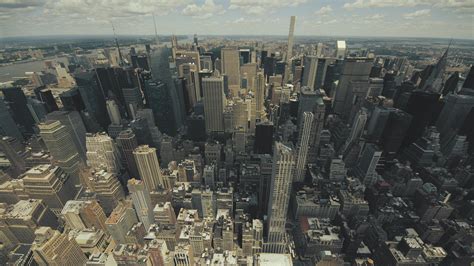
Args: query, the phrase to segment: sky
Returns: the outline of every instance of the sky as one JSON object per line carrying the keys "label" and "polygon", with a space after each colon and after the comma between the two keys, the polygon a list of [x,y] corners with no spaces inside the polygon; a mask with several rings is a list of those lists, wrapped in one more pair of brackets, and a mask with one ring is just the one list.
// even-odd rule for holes
{"label": "sky", "polygon": [[291,15],[297,16],[295,35],[328,36],[353,36],[432,37],[474,39],[474,0],[317,0],[131,0],[0,0],[0,36],[33,36],[56,35],[111,35],[113,22],[118,35],[154,35],[153,13],[157,24],[158,35],[178,34],[219,35],[287,35]]}

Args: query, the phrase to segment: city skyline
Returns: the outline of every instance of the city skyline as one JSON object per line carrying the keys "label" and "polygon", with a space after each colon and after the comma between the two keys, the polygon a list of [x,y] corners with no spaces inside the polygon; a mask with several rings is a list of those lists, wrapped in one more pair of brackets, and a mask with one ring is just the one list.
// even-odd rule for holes
{"label": "city skyline", "polygon": [[[250,35],[287,35],[287,18],[292,15],[297,16],[295,36],[311,36],[320,35],[324,36],[383,37],[413,37],[474,39],[472,24],[474,5],[471,1],[453,0],[405,0],[401,1],[383,0],[355,0],[314,2],[305,0],[289,2],[279,0],[269,1],[230,0],[222,1],[211,0],[147,1],[143,0],[130,3],[118,0],[86,1],[69,1],[61,0],[35,1],[9,0],[0,4],[0,32],[3,37],[57,35],[110,35],[114,24],[118,35],[152,35],[154,31],[153,13],[155,17],[159,35],[177,34]],[[249,32],[248,28],[253,25],[258,25]],[[17,23],[20,18],[22,23]]]}

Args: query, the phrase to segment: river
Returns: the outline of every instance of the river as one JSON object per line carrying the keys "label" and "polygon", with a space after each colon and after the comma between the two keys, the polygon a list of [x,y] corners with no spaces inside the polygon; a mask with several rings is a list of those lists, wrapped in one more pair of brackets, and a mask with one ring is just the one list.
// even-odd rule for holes
{"label": "river", "polygon": [[6,82],[14,80],[20,77],[25,77],[25,72],[35,72],[39,71],[44,70],[44,61],[54,61],[61,62],[67,64],[67,57],[53,57],[45,59],[36,61],[24,62],[12,63],[14,64],[4,66],[0,66],[0,82]]}

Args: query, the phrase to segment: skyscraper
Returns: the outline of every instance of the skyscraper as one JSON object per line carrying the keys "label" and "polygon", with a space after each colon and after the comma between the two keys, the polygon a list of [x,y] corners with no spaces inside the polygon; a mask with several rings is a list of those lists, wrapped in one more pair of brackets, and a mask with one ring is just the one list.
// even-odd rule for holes
{"label": "skyscraper", "polygon": [[296,18],[295,16],[291,16],[290,21],[289,32],[288,41],[288,45],[286,57],[286,67],[284,75],[283,83],[287,84],[286,83],[289,79],[291,75],[292,70],[291,65],[291,61],[293,48],[294,34],[295,22]]}
{"label": "skyscraper", "polygon": [[225,96],[224,95],[224,81],[222,76],[220,77],[213,77],[203,78],[202,82],[203,86],[204,100],[203,98],[206,130],[207,133],[224,133],[224,121],[223,116]]}
{"label": "skyscraper", "polygon": [[268,211],[268,236],[267,241],[264,245],[264,252],[275,253],[285,253],[286,245],[286,234],[285,227],[289,201],[290,188],[293,177],[293,172],[295,165],[294,150],[280,142],[276,142],[275,145],[272,172],[271,190]]}
{"label": "skyscraper", "polygon": [[240,88],[240,64],[239,51],[234,47],[226,47],[221,49],[221,54],[222,74],[225,74],[228,78],[228,83],[231,91],[236,97],[236,94]]}
{"label": "skyscraper", "polygon": [[362,136],[367,120],[367,113],[365,109],[366,108],[361,108],[358,113],[351,128],[351,131],[343,147],[343,149],[342,153],[346,153],[345,152],[353,142],[357,141]]}
{"label": "skyscraper", "polygon": [[304,179],[307,162],[307,158],[310,142],[310,137],[312,128],[313,129],[312,125],[314,118],[313,113],[309,112],[303,112],[303,120],[301,125],[299,138],[297,150],[296,167],[295,177],[294,181],[298,182],[302,182]]}
{"label": "skyscraper", "polygon": [[155,191],[158,187],[164,188],[164,182],[156,152],[156,149],[148,146],[149,145],[142,145],[137,147],[133,153],[138,169],[141,179],[144,183],[148,191]]}
{"label": "skyscraper", "polygon": [[131,129],[128,129],[123,131],[117,136],[116,140],[119,151],[120,149],[122,159],[125,163],[126,169],[128,170],[129,174],[132,178],[138,178],[139,175],[136,163],[134,157],[133,152],[138,146],[137,140],[134,133]]}
{"label": "skyscraper", "polygon": [[133,178],[129,180],[127,186],[130,192],[135,210],[139,219],[143,224],[146,230],[150,229],[150,225],[154,222],[153,207],[151,202],[150,193],[147,189],[143,181],[141,180],[137,180]]}
{"label": "skyscraper", "polygon": [[119,107],[115,101],[116,100],[107,100],[106,102],[107,110],[110,120],[113,125],[119,125],[121,122],[121,117]]}
{"label": "skyscraper", "polygon": [[355,170],[356,177],[359,177],[362,182],[367,185],[372,185],[376,179],[377,174],[375,170],[382,153],[377,147],[376,145],[372,144],[367,144],[365,146]]}
{"label": "skyscraper", "polygon": [[57,165],[59,166],[73,178],[75,184],[79,184],[79,167],[81,166],[82,162],[73,140],[67,128],[58,121],[49,120],[40,124],[39,123],[40,134],[45,144]]}
{"label": "skyscraper", "polygon": [[32,245],[33,256],[35,261],[39,265],[84,265],[87,260],[87,258],[77,243],[74,238],[70,238],[68,232],[61,233],[48,227],[39,227],[35,232],[36,238]]}
{"label": "skyscraper", "polygon": [[4,96],[4,100],[9,106],[12,112],[13,119],[15,120],[17,124],[21,126],[24,132],[29,135],[34,133],[34,129],[33,129],[35,122],[32,115],[29,110],[27,106],[27,99],[21,88],[17,87],[11,87],[9,88],[5,88],[1,89]]}
{"label": "skyscraper", "polygon": [[100,169],[105,170],[110,173],[118,174],[122,167],[121,163],[120,154],[113,139],[104,133],[92,134],[88,133],[86,137],[87,155],[88,165],[94,169]]}
{"label": "skyscraper", "polygon": [[271,154],[272,152],[273,135],[274,127],[273,123],[269,121],[265,121],[256,124],[255,138],[254,147],[254,152],[258,154]]}
{"label": "skyscraper", "polygon": [[323,98],[320,93],[315,99],[316,103],[312,111],[314,115],[314,119],[312,124],[312,128],[310,138],[310,148],[308,154],[308,159],[307,159],[309,163],[314,163],[316,162],[319,151],[321,137],[321,133],[324,127],[326,107],[324,103]]}
{"label": "skyscraper", "polygon": [[3,100],[3,99],[0,98],[0,135],[13,137],[19,140],[23,139],[23,136],[22,136],[20,131],[13,118],[12,114],[11,114],[9,109]]}
{"label": "skyscraper", "polygon": [[368,82],[369,76],[373,63],[373,59],[367,58],[347,58],[344,62],[342,73],[336,92],[334,99],[333,107],[336,114],[341,114],[346,118],[352,109],[352,98],[353,94],[351,92],[352,87],[351,83],[352,81],[363,82],[367,83],[367,91],[368,89]]}
{"label": "skyscraper", "polygon": [[337,60],[341,60],[345,59],[346,51],[346,42],[343,40],[338,40],[336,43],[336,58]]}
{"label": "skyscraper", "polygon": [[265,110],[264,106],[265,98],[265,80],[264,73],[260,71],[260,72],[257,73],[254,83],[255,91],[256,113],[256,119],[260,119],[264,116]]}

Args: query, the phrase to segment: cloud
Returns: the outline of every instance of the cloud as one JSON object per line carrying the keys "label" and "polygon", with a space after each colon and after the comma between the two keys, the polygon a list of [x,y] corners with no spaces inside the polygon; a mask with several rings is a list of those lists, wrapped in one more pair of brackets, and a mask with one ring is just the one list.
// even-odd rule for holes
{"label": "cloud", "polygon": [[374,20],[379,20],[384,18],[385,16],[381,14],[374,14],[374,15],[367,17],[367,19]]}
{"label": "cloud", "polygon": [[182,11],[182,14],[187,16],[191,16],[195,18],[200,18],[202,19],[209,18],[215,14],[222,14],[226,11],[222,5],[216,5],[213,0],[207,0],[202,4],[204,5],[199,6],[194,3],[194,4],[187,5]]}
{"label": "cloud", "polygon": [[293,7],[298,6],[307,2],[307,0],[295,0],[291,1],[285,0],[230,0],[229,9],[234,10],[240,10],[247,14],[261,15],[272,12],[276,9],[284,7]]}
{"label": "cloud", "polygon": [[36,7],[44,5],[44,1],[40,0],[4,0],[0,1],[0,8],[3,9],[20,9],[32,7]]}
{"label": "cloud", "polygon": [[324,16],[326,16],[332,12],[333,10],[330,5],[328,5],[321,7],[317,12],[316,10],[315,15]]}
{"label": "cloud", "polygon": [[421,9],[423,10],[418,10],[414,12],[410,13],[407,13],[403,15],[404,18],[409,19],[414,19],[422,17],[426,17],[431,16],[431,10],[429,9]]}
{"label": "cloud", "polygon": [[397,7],[411,7],[422,6],[438,8],[450,10],[455,12],[460,13],[474,12],[474,0],[353,0],[353,2],[347,3],[343,5],[344,8],[349,9],[372,8]]}

